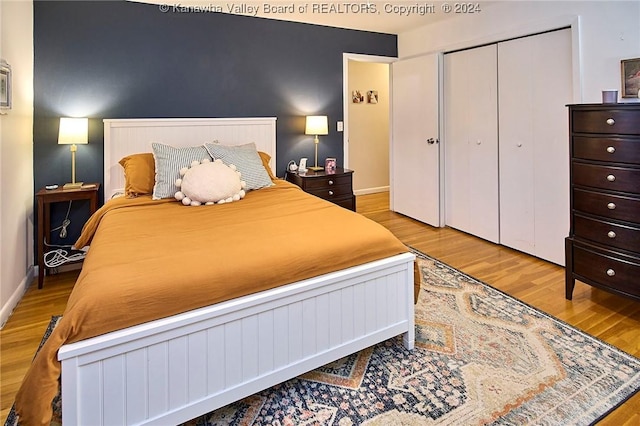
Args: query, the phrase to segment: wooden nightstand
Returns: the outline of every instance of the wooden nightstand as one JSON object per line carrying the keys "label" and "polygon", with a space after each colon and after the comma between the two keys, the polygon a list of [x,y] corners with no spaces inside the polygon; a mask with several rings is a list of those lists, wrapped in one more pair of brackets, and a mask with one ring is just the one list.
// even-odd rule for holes
{"label": "wooden nightstand", "polygon": [[42,189],[37,192],[36,196],[38,207],[38,233],[37,262],[39,266],[38,283],[38,288],[42,289],[46,266],[44,264],[45,236],[49,236],[51,232],[50,215],[50,204],[58,202],[66,202],[78,200],[90,200],[90,215],[94,213],[97,209],[97,203],[99,184],[96,183],[84,184],[81,189],[65,190],[61,187],[52,190]]}
{"label": "wooden nightstand", "polygon": [[356,207],[355,195],[353,194],[352,183],[352,177],[353,171],[351,170],[338,167],[334,173],[327,173],[323,170],[319,171],[315,171],[309,170],[303,174],[288,171],[286,174],[286,180],[300,186],[304,191],[334,203],[348,209],[355,211]]}

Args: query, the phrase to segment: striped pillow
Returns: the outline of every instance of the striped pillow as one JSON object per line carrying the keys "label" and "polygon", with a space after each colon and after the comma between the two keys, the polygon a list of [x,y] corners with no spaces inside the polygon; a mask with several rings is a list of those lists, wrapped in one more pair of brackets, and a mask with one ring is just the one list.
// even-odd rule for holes
{"label": "striped pillow", "polygon": [[233,164],[241,174],[241,179],[246,182],[246,190],[253,190],[268,187],[274,185],[261,159],[256,147],[255,143],[234,146],[224,145],[216,143],[205,143],[206,149],[213,159],[221,159],[225,165],[229,165]]}
{"label": "striped pillow", "polygon": [[177,148],[159,143],[151,143],[155,161],[155,183],[152,198],[155,200],[166,198],[173,198],[177,189],[175,182],[180,176],[179,172],[181,168],[190,166],[191,162],[196,161],[201,161],[210,157],[204,146],[200,146]]}

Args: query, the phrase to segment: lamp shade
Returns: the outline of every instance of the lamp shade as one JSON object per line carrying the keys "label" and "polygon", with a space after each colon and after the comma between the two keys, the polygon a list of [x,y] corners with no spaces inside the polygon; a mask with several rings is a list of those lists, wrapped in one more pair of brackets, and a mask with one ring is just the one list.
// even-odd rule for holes
{"label": "lamp shade", "polygon": [[88,144],[88,118],[70,118],[64,117],[60,119],[58,142],[58,144]]}
{"label": "lamp shade", "polygon": [[328,120],[327,116],[306,116],[306,123],[305,134],[310,135],[328,135]]}

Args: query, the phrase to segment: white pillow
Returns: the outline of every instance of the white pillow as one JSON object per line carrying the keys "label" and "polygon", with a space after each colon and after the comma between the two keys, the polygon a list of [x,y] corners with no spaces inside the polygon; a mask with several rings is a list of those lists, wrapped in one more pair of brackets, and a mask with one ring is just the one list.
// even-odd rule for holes
{"label": "white pillow", "polygon": [[175,182],[180,176],[179,172],[181,168],[190,166],[191,163],[196,160],[200,162],[204,159],[210,159],[209,153],[204,146],[198,146],[178,148],[159,143],[151,143],[155,161],[155,184],[153,190],[152,198],[155,200],[166,198],[173,198],[177,190]]}
{"label": "white pillow", "polygon": [[205,148],[214,160],[221,159],[225,165],[229,165],[233,164],[241,174],[241,179],[246,182],[246,190],[253,190],[268,187],[274,185],[263,164],[256,147],[255,143],[234,146],[224,145],[217,143],[205,143]]}

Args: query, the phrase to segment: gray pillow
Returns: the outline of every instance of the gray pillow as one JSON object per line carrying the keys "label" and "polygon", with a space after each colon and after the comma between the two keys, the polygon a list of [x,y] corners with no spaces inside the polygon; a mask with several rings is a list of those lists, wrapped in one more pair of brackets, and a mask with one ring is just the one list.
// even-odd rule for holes
{"label": "gray pillow", "polygon": [[241,174],[241,179],[246,182],[246,190],[253,190],[268,187],[274,185],[262,162],[256,147],[255,143],[233,146],[216,143],[205,143],[205,148],[214,160],[221,159],[225,165],[229,165],[233,164]]}
{"label": "gray pillow", "polygon": [[155,161],[155,184],[153,190],[152,198],[155,200],[166,198],[173,198],[177,190],[175,182],[180,176],[179,172],[181,168],[190,166],[193,161],[201,161],[204,159],[210,159],[209,153],[204,146],[200,146],[177,148],[167,145],[159,143],[151,143]]}

